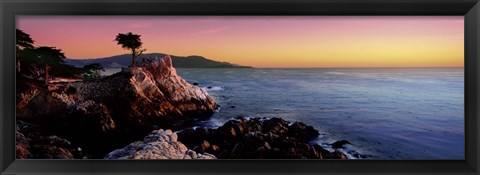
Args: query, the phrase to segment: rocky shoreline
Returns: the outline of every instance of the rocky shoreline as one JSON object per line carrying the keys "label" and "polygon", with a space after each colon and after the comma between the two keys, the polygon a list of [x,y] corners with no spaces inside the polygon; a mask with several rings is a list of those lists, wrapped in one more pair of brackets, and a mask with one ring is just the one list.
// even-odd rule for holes
{"label": "rocky shoreline", "polygon": [[190,148],[199,153],[207,153],[212,154],[221,159],[347,159],[347,156],[338,151],[330,152],[324,149],[318,144],[311,145],[309,142],[319,136],[319,132],[311,126],[307,125],[302,122],[289,122],[279,118],[273,118],[269,119],[263,118],[253,118],[249,119],[243,118],[229,120],[223,125],[215,129],[200,128],[192,129],[184,129],[178,133],[179,140]]}
{"label": "rocky shoreline", "polygon": [[[17,81],[17,138],[16,153],[18,159],[83,159],[190,159],[259,159],[346,159],[345,155],[337,151],[329,153],[319,145],[310,145],[309,141],[317,137],[320,133],[312,127],[300,122],[288,122],[279,118],[263,119],[259,118],[247,119],[242,118],[228,121],[221,127],[214,129],[203,128],[187,129],[198,121],[208,119],[218,106],[206,91],[187,82],[177,75],[169,55],[144,66],[126,69],[119,73],[103,78],[99,81],[59,82],[46,86],[34,80],[20,77]],[[174,134],[171,130],[179,131]]]}
{"label": "rocky shoreline", "polygon": [[[17,98],[16,113],[17,123],[25,123],[17,131],[25,136],[31,145],[35,144],[38,137],[56,136],[67,140],[81,148],[88,158],[102,158],[108,153],[115,149],[119,148],[142,138],[153,130],[162,128],[177,130],[189,126],[196,121],[208,118],[218,106],[207,92],[198,87],[191,85],[178,76],[172,66],[170,56],[156,60],[147,66],[131,68],[97,81],[71,82],[50,84],[47,86],[41,82],[19,76],[17,80]],[[50,156],[37,156],[33,155],[20,156],[17,158],[41,158]]]}

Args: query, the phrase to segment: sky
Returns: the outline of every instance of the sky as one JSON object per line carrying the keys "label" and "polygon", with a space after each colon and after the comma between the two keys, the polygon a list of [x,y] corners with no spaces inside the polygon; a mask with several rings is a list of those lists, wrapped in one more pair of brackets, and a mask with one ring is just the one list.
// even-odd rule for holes
{"label": "sky", "polygon": [[53,46],[62,50],[68,58],[81,59],[98,58],[130,53],[122,48],[114,41],[116,34],[130,32],[141,35],[143,48],[147,49],[146,53],[165,53],[179,56],[200,55],[209,59],[262,68],[300,68],[323,67],[464,67],[464,16],[459,16],[16,16],[17,28],[29,34],[35,42],[35,46]]}

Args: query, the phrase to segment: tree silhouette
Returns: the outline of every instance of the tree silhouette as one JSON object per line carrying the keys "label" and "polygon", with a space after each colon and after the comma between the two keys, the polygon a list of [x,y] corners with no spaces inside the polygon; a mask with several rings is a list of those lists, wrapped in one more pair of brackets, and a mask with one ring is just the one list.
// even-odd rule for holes
{"label": "tree silhouette", "polygon": [[16,48],[19,50],[28,49],[32,49],[35,47],[33,46],[34,42],[32,38],[31,38],[29,34],[25,33],[21,30],[20,29],[16,29]]}
{"label": "tree silhouette", "polygon": [[141,41],[140,36],[142,35],[135,34],[131,34],[133,33],[129,32],[125,34],[120,33],[116,36],[115,41],[117,41],[117,44],[122,46],[122,48],[131,50],[132,58],[132,63],[131,67],[135,67],[135,58],[142,54],[142,53],[147,50],[141,48],[143,43]]}
{"label": "tree silhouette", "polygon": [[82,68],[84,72],[84,79],[89,80],[97,80],[101,78],[101,72],[99,71],[105,71],[101,64],[97,63],[93,63],[93,64],[86,65]]}
{"label": "tree silhouette", "polygon": [[[60,49],[53,47],[44,46],[38,47],[34,47],[34,40],[26,33],[19,29],[16,29],[16,48],[17,68],[17,72],[18,72],[27,77],[33,78],[37,79],[45,75],[45,80],[47,84],[49,75],[55,76],[68,77],[80,77],[84,70],[68,64],[64,61],[65,56]],[[16,77],[22,77],[21,75]]]}
{"label": "tree silhouette", "polygon": [[38,77],[39,76],[43,73],[45,73],[45,83],[48,84],[48,74],[49,70],[54,69],[56,69],[65,65],[65,63],[63,59],[66,58],[64,54],[61,50],[54,47],[52,47],[42,46],[37,48],[33,49],[26,50],[25,54],[25,58],[27,62],[31,63],[33,70],[32,70],[34,75],[35,73]]}
{"label": "tree silhouette", "polygon": [[19,29],[16,29],[16,51],[17,65],[16,63],[17,72],[20,72],[21,70],[21,65],[22,59],[24,56],[24,50],[28,49],[32,49],[34,48],[33,43],[34,45],[34,41],[30,36],[30,35],[26,33]]}

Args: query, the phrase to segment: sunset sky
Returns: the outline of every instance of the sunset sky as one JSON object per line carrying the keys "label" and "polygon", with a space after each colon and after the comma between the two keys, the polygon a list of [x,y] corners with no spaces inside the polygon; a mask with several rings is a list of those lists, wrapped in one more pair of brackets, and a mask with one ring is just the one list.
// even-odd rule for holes
{"label": "sunset sky", "polygon": [[82,59],[106,57],[129,53],[114,42],[115,36],[119,33],[131,32],[140,35],[147,53],[157,52],[180,56],[200,55],[213,60],[257,67],[395,67],[464,67],[464,16],[385,16],[381,17],[355,16],[248,16],[241,17],[227,16],[65,16],[19,16],[17,20],[17,27],[30,35],[35,41],[35,46],[54,46],[62,50],[68,58]]}

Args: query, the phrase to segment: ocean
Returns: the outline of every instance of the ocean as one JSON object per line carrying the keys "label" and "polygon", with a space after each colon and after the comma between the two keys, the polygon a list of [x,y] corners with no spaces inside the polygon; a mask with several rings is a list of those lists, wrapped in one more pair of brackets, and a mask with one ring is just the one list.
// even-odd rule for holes
{"label": "ocean", "polygon": [[394,159],[405,160],[418,159],[422,160],[429,159],[441,160],[464,159],[465,150],[464,127],[464,68],[337,68],[287,69],[263,69],[259,68],[245,69],[229,69],[177,69],[177,73],[188,82],[196,82],[210,94],[221,107],[209,120],[199,124],[204,127],[218,127],[228,120],[239,116],[248,117],[278,117],[291,121],[301,121],[312,126],[320,132],[320,136],[312,142],[327,147],[332,143],[338,140],[348,140],[351,144],[340,150],[345,153],[351,158],[368,159]]}

